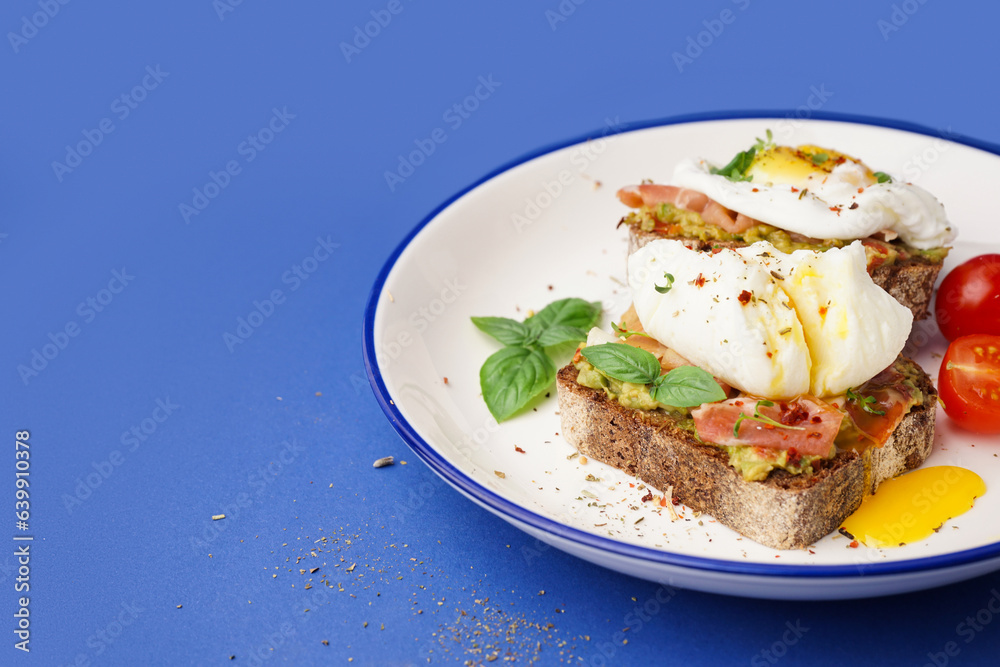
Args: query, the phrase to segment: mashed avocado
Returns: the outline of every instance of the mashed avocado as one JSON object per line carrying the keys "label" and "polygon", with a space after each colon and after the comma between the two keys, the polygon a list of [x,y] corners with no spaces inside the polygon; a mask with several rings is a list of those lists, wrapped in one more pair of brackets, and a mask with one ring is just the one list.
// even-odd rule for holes
{"label": "mashed avocado", "polygon": [[[765,240],[782,252],[789,253],[801,249],[819,251],[849,245],[850,241],[831,239],[814,242],[794,241],[787,231],[765,224],[755,225],[740,233],[729,233],[717,225],[705,223],[698,213],[680,209],[668,202],[652,207],[644,207],[625,216],[622,223],[635,226],[644,231],[663,230],[674,236],[709,242],[737,242],[749,244]],[[869,266],[890,265],[900,258],[915,257],[934,263],[942,263],[948,253],[948,248],[917,249],[896,240],[892,242],[866,244]]]}
{"label": "mashed avocado", "polygon": [[770,472],[776,468],[781,468],[792,474],[813,473],[812,462],[825,457],[817,456],[803,456],[789,463],[788,451],[782,450],[771,450],[758,447],[734,445],[720,447],[728,453],[730,458],[729,463],[740,472],[746,481],[757,481],[766,479]]}

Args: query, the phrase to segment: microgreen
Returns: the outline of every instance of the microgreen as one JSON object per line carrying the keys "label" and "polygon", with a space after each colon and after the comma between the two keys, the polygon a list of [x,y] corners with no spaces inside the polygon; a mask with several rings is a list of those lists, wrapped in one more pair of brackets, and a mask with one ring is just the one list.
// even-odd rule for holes
{"label": "microgreen", "polygon": [[757,151],[765,151],[774,148],[775,144],[773,140],[773,135],[771,129],[766,129],[766,141],[759,138],[757,138],[753,148]]}
{"label": "microgreen", "polygon": [[568,342],[579,342],[586,339],[589,328],[595,325],[601,313],[601,303],[571,298],[553,302],[522,322],[504,317],[471,317],[472,322],[480,329],[506,346],[489,357],[480,370],[480,385],[487,407],[498,422],[507,419],[548,388],[555,380],[556,368],[546,349]]}
{"label": "microgreen", "polygon": [[752,181],[752,176],[747,178],[746,173],[751,165],[756,153],[756,148],[751,148],[747,151],[740,151],[728,164],[721,168],[711,167],[710,173],[723,176],[729,180],[734,182],[745,181]]}
{"label": "microgreen", "polygon": [[650,335],[644,332],[630,330],[612,322],[611,325],[615,334],[618,338],[627,339],[633,335],[637,335],[652,338]]}
{"label": "microgreen", "polygon": [[746,415],[745,413],[741,413],[737,419],[733,431],[734,437],[739,438],[739,427],[743,420],[750,420],[770,425],[776,427],[794,430],[804,430],[804,427],[800,427],[783,424],[765,415],[760,412],[760,407],[774,407],[774,402],[767,400],[759,400],[755,405],[753,416]]}
{"label": "microgreen", "polygon": [[864,396],[860,395],[853,388],[848,388],[846,395],[848,401],[854,401],[866,412],[873,415],[883,416],[887,413],[883,410],[878,410],[869,405],[878,401],[873,395]]}
{"label": "microgreen", "polygon": [[872,174],[876,177],[878,183],[892,183],[892,178],[888,174],[879,171]]}
{"label": "microgreen", "polygon": [[664,277],[666,281],[665,285],[654,285],[655,291],[661,294],[665,294],[670,291],[675,280],[673,275],[669,273],[664,273]]}
{"label": "microgreen", "polygon": [[748,150],[739,152],[728,164],[721,168],[711,167],[709,173],[723,176],[732,182],[752,181],[752,176],[745,175],[749,169],[757,152],[762,152],[774,147],[773,134],[769,128],[766,132],[766,139],[756,138],[756,143]]}

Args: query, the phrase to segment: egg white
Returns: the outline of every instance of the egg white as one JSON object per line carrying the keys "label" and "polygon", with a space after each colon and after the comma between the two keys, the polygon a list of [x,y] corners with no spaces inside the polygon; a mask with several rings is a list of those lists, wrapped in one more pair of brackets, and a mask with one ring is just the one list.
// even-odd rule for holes
{"label": "egg white", "polygon": [[790,298],[803,329],[811,360],[810,393],[818,397],[837,396],[863,383],[890,365],[904,347],[912,325],[912,312],[874,283],[867,272],[864,246],[859,240],[850,245],[821,252],[802,250],[787,254],[776,252],[770,244],[758,243],[736,251],[744,257],[751,257],[783,278],[781,288]]}
{"label": "egg white", "polygon": [[[904,346],[912,324],[912,313],[872,281],[866,269],[865,250],[860,241],[823,252],[802,250],[786,255],[764,241],[744,248],[707,253],[692,250],[677,240],[658,240],[645,245],[628,259],[628,278],[637,314],[646,332],[682,356],[748,394],[773,399],[790,399],[807,393],[819,397],[839,396],[890,366]],[[668,282],[665,273],[674,277],[669,290],[661,294]]]}
{"label": "egg white", "polygon": [[[788,298],[766,268],[752,258],[746,258],[731,250],[722,250],[716,254],[693,251],[677,240],[659,240],[647,244],[629,257],[628,278],[637,314],[646,332],[687,359],[748,394],[769,398],[790,399],[809,391],[811,362],[802,327]],[[674,277],[671,288],[664,294],[655,289],[667,284],[666,272]],[[745,291],[750,298],[744,305],[739,298]]]}

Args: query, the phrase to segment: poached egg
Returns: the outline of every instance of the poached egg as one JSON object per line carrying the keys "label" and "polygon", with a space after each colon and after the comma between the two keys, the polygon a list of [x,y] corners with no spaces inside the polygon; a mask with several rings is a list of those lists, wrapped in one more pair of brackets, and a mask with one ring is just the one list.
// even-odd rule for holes
{"label": "poached egg", "polygon": [[865,249],[860,242],[822,252],[802,250],[786,255],[764,241],[739,249],[720,249],[713,253],[691,250],[680,241],[667,239],[650,242],[628,258],[628,280],[637,314],[646,332],[693,363],[748,394],[785,401],[808,393],[821,398],[840,395],[889,366],[904,346],[912,324],[912,313],[874,283],[865,269]]}
{"label": "poached egg", "polygon": [[817,146],[806,145],[795,148],[784,146],[770,146],[756,153],[746,172],[747,181],[733,181],[722,175],[711,173],[713,165],[702,159],[683,160],[676,168],[672,182],[678,186],[700,192],[727,208],[764,223],[812,238],[849,240],[867,237],[881,231],[891,230],[906,243],[920,250],[944,246],[956,238],[957,231],[947,218],[942,204],[925,189],[872,171],[861,161],[848,155]]}

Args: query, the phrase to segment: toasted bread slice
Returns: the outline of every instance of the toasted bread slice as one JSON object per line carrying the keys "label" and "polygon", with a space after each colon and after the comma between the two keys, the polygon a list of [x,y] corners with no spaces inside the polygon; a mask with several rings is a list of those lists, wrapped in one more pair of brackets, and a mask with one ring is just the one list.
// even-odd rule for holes
{"label": "toasted bread slice", "polygon": [[[942,266],[942,262],[935,262],[919,257],[911,257],[891,264],[878,266],[871,273],[874,283],[885,290],[899,302],[910,309],[916,321],[927,317],[934,286],[938,274]],[[655,231],[645,231],[629,224],[629,255],[651,241],[666,238],[674,238],[697,250],[705,250],[715,247],[742,247],[748,244],[737,241],[706,241],[683,237],[670,237]]]}
{"label": "toasted bread slice", "polygon": [[925,373],[918,384],[924,395],[924,402],[910,411],[881,448],[869,448],[862,454],[855,451],[840,451],[834,458],[815,464],[813,474],[794,475],[777,468],[764,481],[747,481],[729,463],[728,455],[718,447],[700,442],[693,433],[678,427],[676,421],[660,410],[648,411],[626,408],[603,392],[577,384],[577,369],[571,364],[558,371],[557,386],[563,436],[584,455],[619,468],[661,491],[673,486],[673,497],[694,510],[709,513],[719,522],[764,545],[778,549],[804,548],[837,529],[882,482],[919,466],[931,452],[933,443],[936,391]]}

